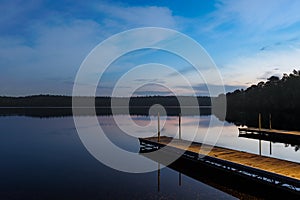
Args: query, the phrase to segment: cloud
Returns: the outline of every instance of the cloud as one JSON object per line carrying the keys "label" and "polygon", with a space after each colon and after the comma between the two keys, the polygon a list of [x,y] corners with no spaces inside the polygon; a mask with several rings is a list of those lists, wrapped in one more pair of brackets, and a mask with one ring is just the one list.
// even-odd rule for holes
{"label": "cloud", "polygon": [[282,29],[292,25],[300,21],[299,9],[300,5],[300,1],[288,0],[267,0],[263,1],[257,0],[250,1],[246,0],[241,0],[237,1],[233,0],[220,0],[217,4],[217,9],[211,17],[214,19],[214,23],[213,27],[217,27],[223,24],[228,23],[232,23],[244,27],[250,28],[256,31],[266,31],[271,30]]}
{"label": "cloud", "polygon": [[167,91],[157,91],[153,90],[155,91],[149,90],[145,90],[141,91],[137,91],[132,95],[135,96],[170,96],[175,95],[171,92]]}
{"label": "cloud", "polygon": [[259,49],[261,51],[267,51],[274,50],[282,48],[297,46],[300,46],[299,43],[300,45],[299,39],[298,37],[294,37],[294,38],[289,39],[275,42],[271,44],[267,45],[264,46]]}
{"label": "cloud", "polygon": [[271,0],[262,1],[256,0],[252,1],[246,0],[241,0],[237,1],[233,0],[218,0],[215,6],[215,10],[205,16],[200,22],[204,24],[198,31],[201,34],[208,38],[210,42],[205,45],[211,52],[212,57],[216,59],[217,64],[223,64],[233,58],[239,56],[252,54],[259,50],[269,50],[275,48],[283,48],[283,46],[292,45],[296,43],[295,38],[297,39],[300,33],[299,29],[300,17],[298,10],[300,3],[299,1],[290,0],[286,1],[282,0],[275,1]]}
{"label": "cloud", "polygon": [[170,73],[169,76],[174,77],[178,76],[178,74],[185,75],[192,72],[197,73],[196,69],[191,65],[180,69],[175,72]]}
{"label": "cloud", "polygon": [[[208,86],[211,91],[214,91],[212,90],[221,91],[223,87],[224,88],[226,93],[229,92],[231,92],[237,89],[241,89],[245,88],[245,86],[239,85],[220,85],[206,84],[202,83],[200,84],[194,85],[192,89],[194,90],[194,93],[198,96],[211,96],[209,92],[208,88]],[[177,86],[174,88],[181,89],[186,89],[190,90],[190,87],[186,86]],[[189,93],[191,94],[192,92],[190,91]]]}
{"label": "cloud", "polygon": [[[113,34],[130,28],[144,26],[158,26],[171,28],[175,28],[177,23],[172,13],[168,8],[155,6],[131,6],[118,4],[114,3],[94,2],[93,7],[85,5],[58,3],[51,3],[50,8],[46,2],[37,3],[34,1],[6,1],[0,4],[0,11],[5,14],[0,20],[0,84],[6,86],[1,88],[0,93],[8,95],[26,95],[30,90],[30,94],[39,93],[47,93],[56,89],[60,93],[67,94],[71,94],[71,88],[70,84],[64,84],[65,80],[69,81],[71,76],[73,80],[81,63],[91,50],[99,43],[107,37]],[[50,80],[58,76],[62,81],[56,81]],[[8,79],[4,77],[12,77]]]}
{"label": "cloud", "polygon": [[271,77],[271,76],[275,76],[280,77],[283,75],[277,72],[279,70],[274,70],[274,69],[271,71],[267,71],[262,74],[264,75],[261,75],[261,76],[257,78],[257,80],[264,81]]}
{"label": "cloud", "polygon": [[[46,92],[53,91],[53,88],[58,86],[48,79],[50,78],[59,77],[65,79],[74,78],[77,70],[85,57],[89,52],[97,43],[97,35],[101,33],[97,23],[87,20],[76,20],[71,23],[49,27],[45,24],[32,27],[32,31],[39,35],[35,39],[33,44],[28,45],[26,39],[19,36],[9,36],[3,37],[0,41],[0,67],[2,72],[0,81],[1,85],[6,84],[8,86],[5,92],[6,94],[15,95],[26,94],[28,86],[30,87],[30,91],[39,91]],[[15,82],[2,82],[4,76],[15,77]],[[70,94],[70,87],[65,87],[65,93]],[[23,88],[23,91],[14,92],[15,88]],[[37,83],[29,86],[29,82],[33,82]]]}
{"label": "cloud", "polygon": [[149,79],[143,78],[140,78],[136,79],[133,81],[145,83],[146,82],[150,83],[150,82],[154,83],[158,83],[163,84],[165,83],[165,81],[160,79],[154,78],[150,79],[152,78]]}
{"label": "cloud", "polygon": [[261,80],[264,78],[268,78],[273,75],[280,76],[284,73],[290,73],[294,68],[299,69],[300,65],[300,58],[299,56],[300,52],[300,48],[290,48],[288,49],[277,50],[269,51],[262,51],[254,55],[245,57],[246,56],[242,56],[232,60],[226,64],[222,73],[226,84],[235,85],[240,85],[249,86],[257,83],[257,77]]}
{"label": "cloud", "polygon": [[149,83],[140,87],[134,91],[133,96],[142,96],[149,95],[147,96],[154,95],[159,95],[163,96],[170,95],[175,95],[170,89],[160,84],[154,83]]}
{"label": "cloud", "polygon": [[[231,0],[219,0],[216,6],[216,10],[207,16],[207,27],[205,30],[219,40],[222,40],[222,52],[219,53],[219,58],[223,56],[221,73],[222,73],[225,84],[232,85],[250,86],[252,84],[256,84],[258,80],[263,80],[273,75],[280,76],[284,73],[289,73],[294,68],[299,68],[299,51],[300,47],[299,38],[300,31],[299,30],[300,16],[298,9],[300,6],[300,2],[291,0],[289,1],[280,0],[276,1],[269,0],[263,1],[256,0],[252,1],[244,0],[237,1]],[[277,68],[280,70],[273,70]]]}
{"label": "cloud", "polygon": [[170,9],[166,7],[150,6],[131,6],[101,3],[98,7],[98,10],[103,13],[108,17],[104,20],[105,26],[110,27],[122,27],[125,29],[136,27],[147,26],[153,26],[171,28],[176,28],[177,24],[175,19]]}
{"label": "cloud", "polygon": [[[94,1],[90,4],[76,2],[71,4],[66,2],[24,1],[19,0],[15,1],[4,0],[0,5],[0,12],[4,14],[0,21],[0,82],[1,86],[0,94],[13,95],[55,92],[65,94],[70,94],[72,89],[71,84],[81,63],[85,57],[97,44],[113,34],[132,28],[147,26],[157,26],[171,28],[178,30],[185,26],[185,31],[190,35],[198,35],[194,38],[204,42],[204,46],[209,48],[216,63],[222,65],[221,71],[224,78],[226,91],[232,90],[236,87],[245,86],[255,82],[259,78],[291,72],[293,68],[299,67],[299,51],[300,47],[299,36],[300,32],[298,26],[300,22],[299,1],[285,0],[248,1],[218,0],[214,11],[201,19],[187,19],[183,17],[174,15],[173,11],[167,7],[155,6],[132,6],[126,3],[102,1]],[[198,79],[189,79],[193,75],[192,68],[180,67],[185,65],[176,63],[175,68],[182,74],[186,75],[200,95],[206,91],[202,85],[197,85]],[[154,79],[139,79],[135,76],[133,84],[144,82],[168,83],[172,86],[180,84],[172,72],[168,80],[161,81]],[[146,34],[146,38],[154,43],[164,38],[166,36]],[[120,73],[119,69],[125,69],[131,65],[124,62],[116,70],[108,72]],[[192,31],[202,26],[207,32],[198,34]],[[183,94],[190,94],[187,88],[176,88]],[[139,38],[145,38],[145,35],[133,37],[137,43]],[[160,94],[167,94],[169,91],[155,90]],[[146,89],[140,93],[150,94],[151,90]],[[115,74],[109,74],[107,79],[112,80]],[[107,53],[115,51],[117,49],[108,49]],[[105,90],[110,91],[109,85]],[[94,72],[95,77],[100,75]],[[134,57],[129,57],[129,61]]]}
{"label": "cloud", "polygon": [[[5,35],[18,34],[25,34],[26,32],[26,27],[30,26],[32,21],[31,19],[35,18],[37,14],[38,15],[41,14],[40,9],[41,5],[41,1],[27,0],[29,1],[16,0],[18,1],[2,0],[0,6],[0,11],[2,15],[0,19],[0,33]],[[14,31],[17,26],[18,28],[18,32]]]}

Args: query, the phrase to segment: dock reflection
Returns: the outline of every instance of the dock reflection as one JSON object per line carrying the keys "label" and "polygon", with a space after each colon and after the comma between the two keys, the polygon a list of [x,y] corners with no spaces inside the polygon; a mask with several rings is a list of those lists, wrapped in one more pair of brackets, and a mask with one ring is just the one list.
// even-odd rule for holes
{"label": "dock reflection", "polygon": [[269,134],[253,132],[239,131],[239,133],[238,137],[246,138],[250,139],[254,139],[259,141],[259,153],[261,156],[261,141],[268,141],[270,142],[269,147],[270,156],[272,153],[272,143],[281,143],[285,144],[286,147],[290,146],[294,147],[294,150],[297,151],[300,149],[300,138],[299,136],[291,135],[287,135]]}
{"label": "dock reflection", "polygon": [[[264,184],[260,182],[253,179],[246,179],[240,176],[232,174],[226,172],[226,169],[223,170],[219,168],[206,165],[205,163],[197,162],[191,159],[185,157],[181,157],[167,167],[174,170],[178,172],[178,186],[182,186],[182,175],[184,175],[205,184],[213,187],[219,190],[229,194],[235,197],[243,199],[262,198],[269,198],[275,196],[284,198],[295,199],[299,198],[300,193],[296,192],[292,192],[278,187],[274,187],[268,184]],[[140,154],[158,163],[157,178],[157,189],[159,193],[161,190],[161,165],[167,165],[164,162],[164,156],[168,161],[167,157],[170,156],[170,152],[165,151],[161,151],[159,158],[150,155],[148,149],[142,148],[140,150]]]}

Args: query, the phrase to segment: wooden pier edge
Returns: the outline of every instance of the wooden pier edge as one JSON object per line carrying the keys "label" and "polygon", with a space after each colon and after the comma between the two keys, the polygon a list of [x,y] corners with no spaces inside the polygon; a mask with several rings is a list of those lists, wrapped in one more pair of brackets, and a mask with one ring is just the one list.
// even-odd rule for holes
{"label": "wooden pier edge", "polygon": [[[189,161],[195,162],[199,164],[208,166],[209,168],[213,168],[225,172],[227,177],[232,175],[236,177],[240,177],[239,181],[243,182],[248,181],[252,182],[256,184],[258,183],[272,188],[278,190],[282,191],[282,194],[290,194],[294,196],[300,197],[300,183],[299,179],[292,178],[271,172],[247,166],[237,163],[232,162],[209,156],[204,156],[194,152],[186,150],[180,158],[185,160],[185,165],[190,165]],[[153,141],[146,138],[139,138],[140,143],[141,147],[141,153],[147,157],[147,152],[154,151],[163,147],[167,153],[178,153],[178,148],[171,146],[167,146],[164,144]]]}
{"label": "wooden pier edge", "polygon": [[240,127],[238,128],[239,132],[252,133],[256,133],[273,134],[278,134],[288,136],[299,136],[300,138],[300,132],[296,131],[279,130],[275,129],[265,129],[261,128],[247,127],[248,128],[242,127]]}

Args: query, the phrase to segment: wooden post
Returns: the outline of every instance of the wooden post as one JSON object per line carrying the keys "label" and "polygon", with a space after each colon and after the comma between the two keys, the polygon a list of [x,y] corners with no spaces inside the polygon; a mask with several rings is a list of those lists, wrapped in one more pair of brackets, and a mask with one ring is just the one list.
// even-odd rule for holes
{"label": "wooden post", "polygon": [[270,155],[272,155],[272,151],[271,140],[270,143]]}
{"label": "wooden post", "polygon": [[272,129],[272,121],[271,118],[272,120],[271,116],[272,117],[270,113],[269,116],[269,129]]}
{"label": "wooden post", "polygon": [[[259,130],[261,130],[261,113],[259,113]],[[261,139],[259,139],[259,155],[261,155]],[[261,137],[261,132],[259,134]]]}
{"label": "wooden post", "polygon": [[181,179],[181,172],[179,172],[179,185],[180,187],[182,182]]}
{"label": "wooden post", "polygon": [[157,176],[158,174],[157,179],[157,189],[159,193],[160,191],[160,163],[158,163],[158,172]]}
{"label": "wooden post", "polygon": [[261,157],[261,139],[259,139],[259,154]]}
{"label": "wooden post", "polygon": [[179,113],[179,138],[181,141],[181,113]]}
{"label": "wooden post", "polygon": [[158,111],[158,119],[157,117],[158,121],[158,137],[157,141],[160,142],[160,115]]}
{"label": "wooden post", "polygon": [[259,113],[259,130],[261,130],[261,113]]}

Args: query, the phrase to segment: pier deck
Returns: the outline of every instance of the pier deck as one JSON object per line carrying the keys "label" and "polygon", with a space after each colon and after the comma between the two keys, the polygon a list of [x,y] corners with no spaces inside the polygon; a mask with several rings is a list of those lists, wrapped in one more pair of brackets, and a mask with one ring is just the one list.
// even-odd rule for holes
{"label": "pier deck", "polygon": [[[193,142],[186,150],[195,153],[205,155],[223,160],[228,161],[250,167],[274,173],[291,178],[296,179],[300,182],[300,164],[298,163],[269,157],[261,156],[254,154],[225,148],[207,145],[202,144]],[[144,139],[152,142],[158,143],[162,145],[169,145],[176,148],[180,149],[184,149],[187,145],[188,141],[170,138],[171,137],[160,137],[160,141],[157,142],[157,137],[145,138]],[[173,144],[169,144],[171,140],[173,140]]]}
{"label": "pier deck", "polygon": [[[194,142],[190,144],[188,141],[162,136],[158,141],[158,137],[143,138],[139,138],[140,142],[140,153],[146,157],[164,165],[168,165],[168,159],[179,153],[179,158],[174,162],[170,166],[181,172],[198,180],[203,181],[220,189],[234,194],[239,198],[241,194],[253,195],[258,197],[265,198],[275,197],[279,198],[300,199],[300,164],[298,163],[277,159],[225,148],[212,146]],[[148,154],[159,149],[162,151]],[[172,139],[172,145],[170,143]]]}
{"label": "pier deck", "polygon": [[[232,177],[240,177],[243,184],[244,180],[254,181],[253,185],[258,183],[263,184],[280,189],[290,191],[299,198],[300,196],[300,163],[293,162],[254,154],[236,150],[219,147],[193,142],[191,143],[187,141],[164,136],[163,136],[158,139],[157,137],[143,138],[139,138],[141,146],[140,152],[143,153],[151,152],[165,147],[164,152],[179,154],[181,158],[187,159],[184,166],[191,166],[192,162],[203,164],[222,171],[227,174],[232,174]],[[163,159],[157,162],[164,163]],[[154,156],[156,157],[151,158],[155,160],[159,157]]]}
{"label": "pier deck", "polygon": [[296,131],[277,130],[275,129],[266,129],[260,128],[262,129],[249,127],[247,128],[239,128],[240,133],[241,132],[250,133],[255,133],[272,134],[288,136],[300,136],[300,132]]}

